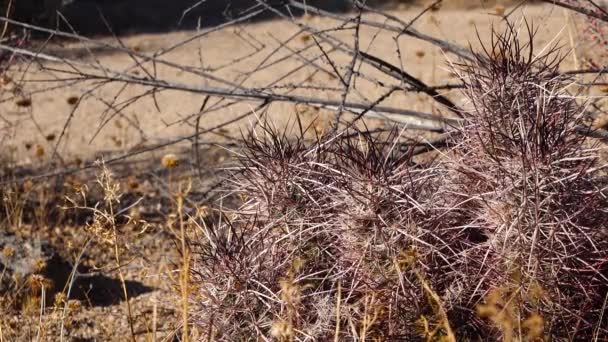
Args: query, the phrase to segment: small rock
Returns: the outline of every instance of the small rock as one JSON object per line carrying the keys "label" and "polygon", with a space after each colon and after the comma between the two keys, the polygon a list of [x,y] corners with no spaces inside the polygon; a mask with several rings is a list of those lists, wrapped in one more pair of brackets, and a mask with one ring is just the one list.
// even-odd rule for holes
{"label": "small rock", "polygon": [[0,281],[0,296],[14,288],[17,283],[23,281],[30,279],[35,275],[43,273],[48,262],[54,254],[49,246],[46,242],[39,239],[34,239],[26,240],[16,236],[4,232],[0,232],[0,274],[4,274]]}

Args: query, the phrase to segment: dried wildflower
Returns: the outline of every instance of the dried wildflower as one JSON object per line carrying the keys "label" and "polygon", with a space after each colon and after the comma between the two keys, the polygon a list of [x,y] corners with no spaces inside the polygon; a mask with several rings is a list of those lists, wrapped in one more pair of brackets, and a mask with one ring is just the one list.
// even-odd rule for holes
{"label": "dried wildflower", "polygon": [[79,300],[74,299],[70,299],[67,303],[68,310],[70,313],[74,313],[79,311],[82,307],[82,302]]}
{"label": "dried wildflower", "polygon": [[287,322],[280,320],[273,323],[270,332],[271,336],[272,336],[280,341],[289,341],[293,339],[294,334],[294,330],[293,325]]}
{"label": "dried wildflower", "polygon": [[505,6],[501,5],[496,5],[494,9],[495,14],[499,15],[500,16],[504,15],[504,14],[506,10]]}
{"label": "dried wildflower", "polygon": [[162,157],[161,162],[161,163],[164,167],[169,169],[174,168],[178,166],[180,162],[178,157],[174,154],[167,154]]}
{"label": "dried wildflower", "polygon": [[37,274],[33,274],[28,277],[27,282],[29,287],[33,293],[35,293],[39,291],[43,288],[49,288],[53,285],[52,284],[51,280],[48,279],[41,275]]}
{"label": "dried wildflower", "polygon": [[39,158],[40,158],[44,157],[45,153],[45,150],[43,146],[39,144],[38,143],[35,147],[35,156]]}
{"label": "dried wildflower", "polygon": [[290,278],[279,281],[281,292],[281,299],[290,305],[295,306],[299,302],[300,294],[299,288],[297,284],[295,284],[294,280]]}
{"label": "dried wildflower", "polygon": [[42,259],[39,258],[39,259],[34,260],[33,267],[36,273],[37,272],[41,272],[45,269],[47,265],[46,260]]}
{"label": "dried wildflower", "polygon": [[196,213],[196,217],[203,218],[203,219],[208,217],[210,215],[210,211],[209,207],[205,206],[200,206],[202,207],[198,207]]}
{"label": "dried wildflower", "polygon": [[119,203],[121,195],[120,190],[120,184],[114,181],[113,175],[109,169],[102,162],[98,163],[102,166],[102,171],[100,175],[97,180],[97,182],[104,191],[104,201],[107,203]]}
{"label": "dried wildflower", "polygon": [[8,245],[5,245],[2,251],[2,255],[5,257],[9,259],[13,257],[15,254],[15,250],[12,246]]}
{"label": "dried wildflower", "polygon": [[526,335],[527,340],[532,341],[539,339],[543,337],[544,325],[544,320],[542,316],[536,313],[534,313],[522,322],[522,326],[526,331],[525,335]]}
{"label": "dried wildflower", "polygon": [[63,292],[59,292],[55,294],[54,299],[54,306],[57,308],[64,306],[67,298],[66,294]]}
{"label": "dried wildflower", "polygon": [[311,39],[311,35],[309,34],[304,34],[300,36],[300,41],[304,43],[306,43],[310,41]]}
{"label": "dried wildflower", "polygon": [[425,51],[421,50],[417,50],[415,53],[416,57],[421,58],[423,58],[425,55]]}
{"label": "dried wildflower", "polygon": [[407,270],[415,264],[419,257],[418,252],[413,248],[408,249],[408,250],[400,252],[399,256],[397,260],[398,272],[402,272]]}

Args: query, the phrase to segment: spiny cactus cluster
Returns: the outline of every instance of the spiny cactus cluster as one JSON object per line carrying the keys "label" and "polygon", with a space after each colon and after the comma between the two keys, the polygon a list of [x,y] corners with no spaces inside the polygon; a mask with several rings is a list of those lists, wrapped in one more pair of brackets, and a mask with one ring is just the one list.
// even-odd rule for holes
{"label": "spiny cactus cluster", "polygon": [[529,41],[522,44],[516,27],[511,26],[503,33],[494,33],[492,42],[474,60],[457,66],[471,106],[461,124],[451,134],[446,148],[427,163],[413,163],[413,148],[404,147],[398,130],[386,135],[351,129],[310,140],[304,127],[296,134],[281,133],[267,124],[249,134],[244,151],[238,153],[240,166],[229,176],[231,192],[241,195],[242,205],[213,224],[202,224],[192,279],[200,286],[192,299],[201,308],[195,322],[216,340],[272,339],[285,340],[396,340],[439,339],[532,340],[548,337],[558,340],[608,338],[605,298],[608,292],[608,184],[597,156],[598,145],[579,136],[587,107],[566,90],[572,81],[558,74],[561,57],[557,48],[535,55],[532,29],[528,29]]}

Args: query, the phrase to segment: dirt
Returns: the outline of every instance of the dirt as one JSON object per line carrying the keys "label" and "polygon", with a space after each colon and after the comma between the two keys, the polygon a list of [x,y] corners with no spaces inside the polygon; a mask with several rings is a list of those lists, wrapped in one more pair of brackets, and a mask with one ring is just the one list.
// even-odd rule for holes
{"label": "dirt", "polygon": [[[142,99],[116,113],[108,110],[108,101],[118,103],[142,94],[147,88],[135,85],[108,84],[96,90],[91,82],[53,89],[59,82],[53,80],[67,75],[55,71],[66,67],[55,63],[33,63],[10,74],[11,79],[25,81],[23,89],[18,93],[13,82],[5,83],[2,96],[0,130],[2,151],[11,166],[55,170],[46,163],[52,162],[63,167],[103,156],[107,159],[143,146],[161,143],[195,132],[193,115],[198,113],[204,100],[201,94],[176,91],[165,91]],[[141,159],[114,166],[122,186],[134,197],[138,194],[150,203],[150,210],[139,213],[153,223],[146,227],[126,224],[121,227],[123,274],[128,284],[135,334],[140,341],[170,339],[179,329],[179,295],[175,289],[177,264],[179,259],[174,236],[167,222],[176,219],[172,193],[178,183],[160,164],[161,157],[168,152],[176,153],[183,160],[182,175],[195,177],[195,189],[209,183],[192,168],[194,158],[189,149],[191,140],[142,155]],[[39,308],[24,305],[23,314],[4,318],[0,322],[0,341],[34,340],[40,334],[48,341],[60,340],[62,320],[67,341],[127,341],[130,331],[116,267],[111,246],[91,236],[84,228],[90,218],[65,220],[65,224],[54,226],[32,219],[17,232],[24,236],[43,236],[62,258],[54,271],[66,273],[85,246],[81,272],[90,275],[77,286],[74,304],[54,306],[50,300],[43,316],[39,316]],[[180,65],[203,67],[214,75],[233,80],[257,65],[276,43],[297,32],[297,27],[283,20],[270,20],[212,32],[203,39],[185,44],[163,56],[164,60]],[[416,29],[463,46],[478,46],[477,36],[488,37],[492,25],[500,28],[502,7],[488,7],[471,9],[446,8],[425,16],[414,24]],[[429,85],[456,82],[448,62],[457,60],[432,45],[404,36],[399,41],[405,69]],[[539,29],[535,44],[540,47],[559,40],[566,46],[581,39],[566,25],[564,12],[548,6],[535,5],[519,8],[511,18],[520,26],[522,14]],[[134,63],[130,55],[86,44],[65,42],[45,46],[47,53],[83,62],[97,61],[107,69],[124,70]],[[196,35],[196,31],[175,32],[124,36],[119,40],[127,49],[148,55]],[[267,115],[279,127],[294,123],[294,112],[300,111],[308,122],[315,121],[323,129],[333,117],[331,111],[284,103],[273,103]],[[399,66],[393,38],[372,28],[360,31],[360,47]],[[146,69],[164,80],[191,85],[220,86],[216,82],[167,66],[146,64]],[[260,103],[241,101],[226,109],[206,114],[200,119],[200,131],[253,110]],[[439,112],[439,107],[423,95],[394,93],[381,104],[427,112]],[[256,74],[244,84],[249,87],[264,86],[301,64],[298,60],[290,59]],[[210,138],[229,142],[228,137],[237,137],[255,121],[254,115],[225,128]],[[229,156],[223,149],[203,150],[204,172],[211,172]],[[351,101],[363,101],[380,97],[383,91],[370,82],[361,81]],[[422,8],[403,7],[390,13],[405,21],[411,20]],[[340,81],[327,75],[315,74],[310,83],[340,87]],[[334,21],[313,16],[299,20],[315,27],[331,27]],[[73,175],[71,195],[78,196],[73,190],[75,180],[94,188],[93,173]],[[305,68],[279,84],[283,85],[310,77],[311,71]],[[339,93],[308,91],[298,94],[339,100]],[[45,190],[51,199],[64,191],[64,178],[60,186]],[[294,49],[310,42],[309,38],[300,38],[290,44]],[[244,60],[238,61],[253,52],[251,44],[265,47],[262,51]],[[336,64],[348,64],[349,56],[337,55]],[[574,68],[574,56],[565,59],[564,68]],[[352,33],[342,32],[334,36],[352,41]],[[18,100],[31,97],[31,106],[19,105]],[[446,91],[445,95],[460,101],[458,92]],[[145,75],[143,68],[132,68],[130,74]],[[132,189],[134,176],[143,184],[136,190]],[[115,38],[100,38],[110,44],[118,44]],[[92,299],[102,289],[108,293]],[[228,68],[222,67],[233,60],[237,60]],[[365,14],[371,18],[379,19],[376,15]],[[57,155],[51,154],[57,146]],[[49,184],[36,184],[42,188]]]}

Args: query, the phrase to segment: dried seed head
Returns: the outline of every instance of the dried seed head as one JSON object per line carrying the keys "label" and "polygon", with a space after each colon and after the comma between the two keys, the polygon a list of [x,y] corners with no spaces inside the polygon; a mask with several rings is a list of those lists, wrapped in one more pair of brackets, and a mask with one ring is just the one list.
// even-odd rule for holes
{"label": "dried seed head", "polygon": [[494,9],[494,10],[496,14],[501,16],[504,15],[506,9],[505,6],[501,5],[497,5]]}
{"label": "dried seed head", "polygon": [[45,153],[45,150],[43,146],[39,144],[38,143],[35,147],[35,156],[39,158],[40,158],[44,157]]}
{"label": "dried seed head", "polygon": [[271,336],[272,336],[280,341],[287,341],[291,340],[294,335],[294,328],[292,324],[285,321],[282,320],[273,322],[272,327],[270,332]]}
{"label": "dried seed head", "polygon": [[300,41],[304,43],[306,43],[310,41],[311,39],[311,35],[309,34],[304,34],[300,36]]}
{"label": "dried seed head", "polygon": [[34,261],[33,266],[35,271],[37,272],[41,272],[47,267],[47,263],[46,260],[39,258],[35,260]]}
{"label": "dried seed head", "polygon": [[170,169],[174,168],[178,166],[180,162],[178,157],[174,154],[167,154],[163,156],[161,160],[161,164],[166,168]]}
{"label": "dried seed head", "polygon": [[526,340],[533,341],[539,339],[543,337],[544,325],[544,320],[542,316],[537,313],[534,313],[529,317],[522,323],[522,327],[526,330]]}
{"label": "dried seed head", "polygon": [[47,279],[43,276],[38,274],[34,274],[29,276],[30,277],[26,280],[30,288],[33,292],[36,292],[43,288],[49,288],[53,285],[52,284],[51,280]]}
{"label": "dried seed head", "polygon": [[65,302],[67,298],[66,294],[63,292],[59,292],[55,294],[54,301],[54,306],[58,308],[64,306]]}
{"label": "dried seed head", "polygon": [[279,283],[281,290],[281,299],[287,303],[295,306],[299,302],[300,294],[300,290],[297,284],[296,285],[292,278],[282,279]]}
{"label": "dried seed head", "polygon": [[72,313],[79,311],[82,307],[82,304],[80,300],[75,299],[72,299],[68,300],[68,310],[71,314]]}
{"label": "dried seed head", "polygon": [[13,257],[15,254],[15,250],[12,246],[8,245],[5,245],[2,251],[2,255],[5,257],[9,259]]}

